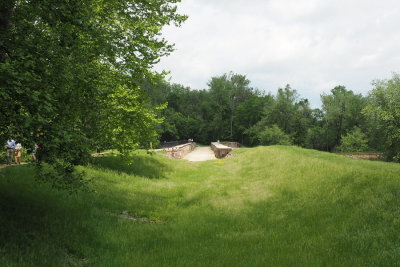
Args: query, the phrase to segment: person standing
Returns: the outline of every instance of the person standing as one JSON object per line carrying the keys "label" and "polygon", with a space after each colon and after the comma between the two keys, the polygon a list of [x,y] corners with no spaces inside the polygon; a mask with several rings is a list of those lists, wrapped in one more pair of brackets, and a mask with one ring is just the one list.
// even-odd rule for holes
{"label": "person standing", "polygon": [[11,165],[13,159],[15,146],[15,142],[12,137],[11,135],[7,141],[6,147],[7,151],[7,165]]}
{"label": "person standing", "polygon": [[17,164],[21,164],[21,151],[22,147],[20,143],[17,143],[15,147],[15,163]]}
{"label": "person standing", "polygon": [[32,155],[32,159],[35,161],[37,161],[37,151],[39,147],[38,142],[37,144],[36,139],[33,145]]}

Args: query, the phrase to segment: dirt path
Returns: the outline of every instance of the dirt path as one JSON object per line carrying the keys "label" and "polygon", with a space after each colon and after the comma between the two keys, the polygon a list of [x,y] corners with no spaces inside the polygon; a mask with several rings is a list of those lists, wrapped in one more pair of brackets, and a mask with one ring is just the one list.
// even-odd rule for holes
{"label": "dirt path", "polygon": [[199,161],[214,160],[216,159],[214,153],[211,149],[210,147],[196,147],[192,152],[186,155],[183,159],[190,161]]}
{"label": "dirt path", "polygon": [[18,164],[13,164],[9,166],[5,164],[0,164],[0,169],[8,167],[17,166],[28,164],[29,163],[23,162],[22,163],[17,165]]}

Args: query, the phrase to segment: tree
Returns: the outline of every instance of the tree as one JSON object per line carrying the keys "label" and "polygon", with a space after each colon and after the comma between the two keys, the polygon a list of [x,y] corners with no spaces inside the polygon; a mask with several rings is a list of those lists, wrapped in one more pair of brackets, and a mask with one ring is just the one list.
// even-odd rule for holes
{"label": "tree", "polygon": [[289,136],[282,131],[278,126],[274,124],[270,127],[266,127],[259,133],[258,137],[261,145],[292,145],[292,142],[290,136]]}
{"label": "tree", "polygon": [[337,86],[331,90],[331,95],[321,94],[322,106],[325,116],[325,123],[324,127],[326,131],[326,138],[328,150],[332,149],[340,144],[341,137],[356,126],[361,127],[363,126],[364,118],[361,112],[365,104],[365,100],[361,94],[354,94],[351,90],[347,90],[344,86]]}
{"label": "tree", "polygon": [[263,97],[260,97],[257,92],[249,96],[245,101],[238,105],[235,111],[234,118],[235,123],[236,121],[236,130],[234,135],[235,139],[243,144],[249,145],[250,141],[245,133],[246,130],[249,129],[261,120],[265,104],[268,103],[267,97],[272,100],[272,96],[268,95]]}
{"label": "tree", "polygon": [[161,106],[153,109],[139,86],[145,81],[153,82],[161,79],[162,75],[153,72],[152,67],[161,57],[170,53],[174,48],[159,36],[163,26],[173,23],[178,26],[187,18],[176,13],[175,0],[128,1],[124,0],[76,1],[30,1],[19,0],[15,1],[2,1],[0,8],[0,26],[1,30],[0,51],[0,91],[1,113],[0,128],[5,129],[4,135],[17,133],[24,144],[29,147],[35,138],[42,144],[44,156],[56,171],[52,177],[62,174],[66,181],[73,182],[73,164],[81,164],[95,146],[114,146],[123,152],[130,148],[134,148],[156,139],[154,125],[160,122],[155,116]]}
{"label": "tree", "polygon": [[400,162],[400,85],[400,78],[399,74],[393,74],[392,79],[386,80],[378,80],[373,83],[375,88],[369,93],[368,102],[367,106],[364,108],[363,113],[373,122],[374,128],[369,129],[379,134],[380,138],[374,140],[380,145],[378,145],[383,151],[387,160]]}
{"label": "tree", "polygon": [[277,94],[275,98],[275,104],[270,115],[273,123],[277,124],[286,134],[292,132],[295,117],[294,115],[297,109],[296,102],[299,96],[296,90],[292,89],[289,84],[283,89],[279,87]]}
{"label": "tree", "polygon": [[301,146],[306,146],[308,129],[310,129],[314,122],[313,116],[313,112],[309,105],[308,99],[303,99],[298,102],[294,104],[296,108],[293,116],[293,120],[292,124],[291,135],[293,139],[294,144]]}
{"label": "tree", "polygon": [[243,75],[231,73],[217,77],[213,77],[208,85],[213,105],[214,114],[212,123],[215,127],[216,131],[214,134],[214,138],[221,139],[232,139],[234,135],[234,117],[236,108],[243,102],[253,93],[253,89],[249,87],[250,81]]}
{"label": "tree", "polygon": [[299,96],[296,90],[291,88],[289,84],[283,88],[279,88],[273,102],[265,107],[265,124],[271,126],[275,124],[293,139],[294,144],[299,145],[305,145],[306,140],[307,130],[310,126],[312,118],[311,117],[311,110],[307,99],[299,99]]}
{"label": "tree", "polygon": [[4,63],[5,62],[8,44],[8,37],[10,29],[11,23],[11,19],[13,11],[15,8],[16,4],[16,0],[10,0],[8,1],[2,1],[0,4],[0,63]]}

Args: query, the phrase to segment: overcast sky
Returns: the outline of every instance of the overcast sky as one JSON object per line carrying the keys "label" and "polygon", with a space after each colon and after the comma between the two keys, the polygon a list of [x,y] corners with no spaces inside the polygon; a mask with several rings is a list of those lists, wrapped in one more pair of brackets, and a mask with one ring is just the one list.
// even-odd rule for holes
{"label": "overcast sky", "polygon": [[232,72],[246,75],[251,82],[252,87],[275,94],[278,88],[289,84],[298,91],[301,97],[309,99],[312,107],[320,107],[320,94],[327,93],[337,85],[344,85],[348,89],[364,95],[372,89],[371,80],[391,78],[393,72],[400,72],[400,0],[210,0],[183,0],[178,6],[179,12],[190,16],[181,28],[169,27],[164,30],[164,37],[175,45],[176,51],[156,65],[157,70],[171,70],[171,82],[178,83],[196,89],[206,89],[208,81],[213,77]]}

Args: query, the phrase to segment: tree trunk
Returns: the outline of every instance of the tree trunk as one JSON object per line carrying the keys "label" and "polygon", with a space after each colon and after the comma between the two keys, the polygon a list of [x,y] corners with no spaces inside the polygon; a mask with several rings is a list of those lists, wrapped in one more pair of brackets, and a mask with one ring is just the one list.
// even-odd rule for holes
{"label": "tree trunk", "polygon": [[231,138],[232,140],[233,136],[233,115],[231,115],[230,124],[230,131],[231,133],[230,132]]}
{"label": "tree trunk", "polygon": [[0,63],[6,62],[5,61],[7,50],[7,41],[11,23],[11,19],[13,11],[14,7],[15,9],[16,0],[2,0],[2,2],[0,5]]}

